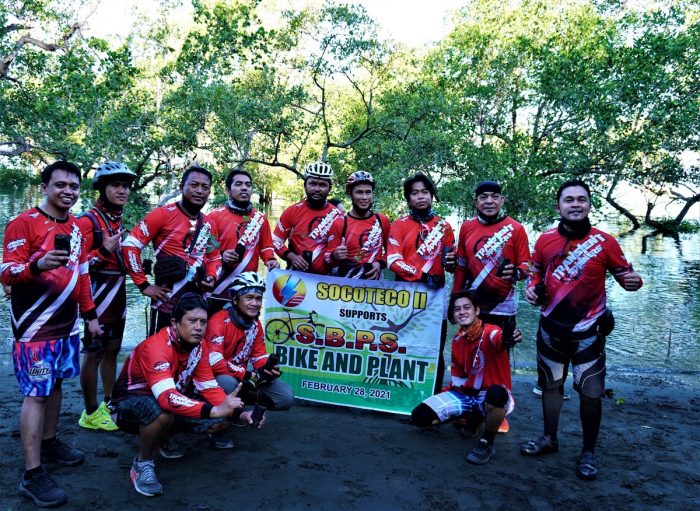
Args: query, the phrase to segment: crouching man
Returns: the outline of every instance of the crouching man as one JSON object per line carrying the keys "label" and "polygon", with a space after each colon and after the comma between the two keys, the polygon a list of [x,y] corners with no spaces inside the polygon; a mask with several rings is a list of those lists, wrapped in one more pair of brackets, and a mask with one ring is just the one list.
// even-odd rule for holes
{"label": "crouching man", "polygon": [[[256,404],[257,414],[262,414],[266,410],[285,410],[290,408],[293,402],[293,391],[289,385],[278,379],[281,374],[275,356],[268,355],[263,338],[263,328],[259,318],[266,283],[256,272],[243,272],[233,279],[228,289],[231,300],[230,306],[211,317],[204,343],[210,353],[209,360],[218,384],[227,392],[231,392],[242,383],[244,390],[240,393],[246,405]],[[213,435],[214,447],[221,449],[229,449],[233,447],[230,431],[222,431]],[[252,365],[252,371],[248,371],[249,361]]]}
{"label": "crouching man", "polygon": [[[171,324],[138,345],[126,360],[114,389],[112,404],[116,406],[115,421],[122,431],[139,435],[139,451],[131,467],[130,476],[136,491],[148,497],[163,494],[163,487],[156,477],[153,456],[157,448],[163,457],[181,457],[183,453],[175,451],[174,446],[165,444],[170,431],[193,431],[199,433],[211,433],[228,428],[235,418],[247,424],[252,423],[251,412],[240,412],[243,402],[237,397],[238,389],[228,395],[217,385],[209,363],[209,353],[206,345],[201,342],[207,327],[207,304],[203,298],[193,293],[185,293],[173,308]],[[195,389],[204,401],[191,398]]]}
{"label": "crouching man", "polygon": [[[464,430],[467,436],[477,437],[481,424],[485,422],[485,429],[477,445],[467,457],[467,461],[474,464],[486,464],[495,453],[494,442],[499,427],[506,415],[514,410],[514,401],[510,391],[511,379],[507,350],[503,341],[501,329],[494,325],[483,323],[479,316],[480,310],[474,291],[460,291],[452,294],[448,310],[448,319],[460,326],[452,341],[451,382],[444,391],[429,398],[412,410],[412,423],[420,427],[427,427],[440,424],[450,420],[459,419],[467,424]],[[522,336],[517,328],[512,336],[518,343]]]}

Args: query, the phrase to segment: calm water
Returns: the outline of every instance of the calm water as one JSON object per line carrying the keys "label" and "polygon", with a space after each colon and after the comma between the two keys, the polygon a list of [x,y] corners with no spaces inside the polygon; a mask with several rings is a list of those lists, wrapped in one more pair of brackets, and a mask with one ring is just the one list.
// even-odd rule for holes
{"label": "calm water", "polygon": [[[610,369],[668,372],[700,372],[700,234],[682,235],[679,241],[659,236],[644,239],[643,232],[621,237],[620,242],[627,256],[644,279],[645,286],[637,293],[627,293],[609,276],[607,284],[609,303],[615,314],[617,325],[608,340],[608,361]],[[521,300],[518,321],[524,335],[524,340],[514,353],[515,365],[519,368],[534,368],[534,340],[538,316],[536,309]],[[146,329],[145,316],[146,300],[130,282],[127,287],[129,312],[123,346],[128,349],[139,343],[145,336]],[[14,215],[40,202],[37,186],[17,189],[0,189],[0,223],[3,227]],[[9,365],[12,339],[8,300],[0,300],[0,365]],[[0,233],[0,243],[4,234],[4,227]],[[79,203],[75,211],[81,210]]]}

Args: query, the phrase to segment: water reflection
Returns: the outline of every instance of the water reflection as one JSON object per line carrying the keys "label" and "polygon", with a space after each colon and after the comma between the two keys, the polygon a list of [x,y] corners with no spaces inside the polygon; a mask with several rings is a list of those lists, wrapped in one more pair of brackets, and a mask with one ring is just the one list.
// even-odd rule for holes
{"label": "water reflection", "polygon": [[[636,293],[627,293],[609,276],[607,286],[609,301],[617,320],[615,330],[608,339],[608,359],[610,369],[629,369],[671,371],[700,371],[700,233],[680,235],[677,240],[659,235],[645,237],[643,233],[633,233],[619,239],[623,249],[645,281],[644,287]],[[521,300],[518,322],[524,334],[524,342],[515,349],[514,362],[517,368],[535,368],[534,341],[538,318],[538,310]],[[145,337],[146,329],[145,312],[147,305],[146,300],[130,281],[126,290],[129,310],[123,346],[131,349]],[[24,187],[15,189],[0,189],[0,224],[4,226],[10,218],[42,200],[37,187]],[[9,365],[12,337],[9,319],[9,301],[0,299],[0,344],[1,364]],[[600,226],[615,234],[615,227]],[[0,231],[0,242],[5,233]]]}

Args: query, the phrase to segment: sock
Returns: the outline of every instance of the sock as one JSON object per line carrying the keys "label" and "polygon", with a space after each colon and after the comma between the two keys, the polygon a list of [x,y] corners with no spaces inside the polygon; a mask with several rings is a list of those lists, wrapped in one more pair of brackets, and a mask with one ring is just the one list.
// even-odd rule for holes
{"label": "sock", "polygon": [[104,403],[108,405],[110,405],[109,404],[111,400],[111,395],[105,395],[104,398]]}
{"label": "sock", "polygon": [[44,472],[42,465],[40,465],[32,469],[26,470],[25,471],[23,477],[24,480],[27,481],[31,480],[34,476],[38,475]]}
{"label": "sock", "polygon": [[489,446],[492,446],[494,443],[495,437],[497,433],[496,431],[492,432],[487,430],[485,430],[481,438],[486,440]]}
{"label": "sock", "polygon": [[553,441],[557,440],[558,423],[562,405],[563,405],[563,383],[562,385],[553,389],[542,387],[542,404],[544,423],[544,434],[549,436]]}
{"label": "sock", "polygon": [[99,408],[97,404],[92,405],[86,406],[86,411],[87,415],[91,415]]}
{"label": "sock", "polygon": [[54,435],[54,437],[46,439],[41,440],[41,447],[42,449],[51,447],[56,441],[57,439]]}
{"label": "sock", "polygon": [[589,398],[584,396],[580,396],[580,413],[583,435],[583,447],[582,452],[594,452],[600,427],[602,415],[602,402],[600,398]]}

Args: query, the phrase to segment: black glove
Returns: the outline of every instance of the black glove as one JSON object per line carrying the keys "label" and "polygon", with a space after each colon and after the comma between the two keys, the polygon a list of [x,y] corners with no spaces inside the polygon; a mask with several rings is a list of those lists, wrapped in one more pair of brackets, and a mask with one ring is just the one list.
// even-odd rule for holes
{"label": "black glove", "polygon": [[430,275],[424,272],[421,277],[420,281],[427,285],[431,289],[440,289],[444,287],[445,283],[445,277],[440,275]]}

